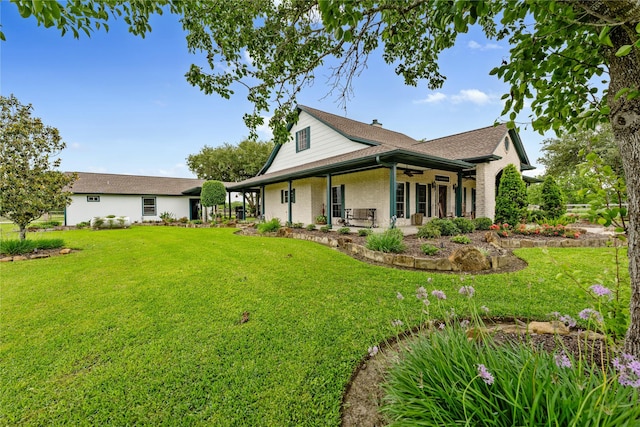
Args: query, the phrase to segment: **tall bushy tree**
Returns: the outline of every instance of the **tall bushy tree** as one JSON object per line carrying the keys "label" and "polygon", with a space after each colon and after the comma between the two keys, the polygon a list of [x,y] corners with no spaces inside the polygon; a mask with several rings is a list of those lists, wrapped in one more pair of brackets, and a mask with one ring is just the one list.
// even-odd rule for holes
{"label": "tall bushy tree", "polygon": [[549,175],[545,179],[542,186],[542,190],[541,199],[542,199],[541,208],[546,218],[553,219],[560,218],[566,211],[566,204],[561,189],[555,181],[553,177]]}
{"label": "tall bushy tree", "polygon": [[63,208],[70,203],[70,193],[63,190],[72,184],[77,177],[54,170],[60,166],[61,158],[53,159],[65,146],[56,128],[44,125],[41,119],[31,116],[32,105],[22,105],[14,95],[8,97],[0,96],[0,215],[8,218],[18,226],[20,239],[24,241],[29,223],[52,210]]}
{"label": "tall bushy tree", "polygon": [[[236,145],[226,143],[218,147],[205,146],[199,153],[188,156],[187,161],[188,168],[200,179],[215,180],[230,182],[241,181],[256,176],[261,169],[266,163],[274,147],[274,143],[270,141],[266,142],[260,141],[245,140]],[[247,193],[247,200],[250,209],[254,212],[258,202],[257,197],[252,193]]]}
{"label": "tall bushy tree", "polygon": [[[15,0],[23,17],[34,16],[39,24],[78,34],[105,27],[111,14],[124,16],[133,33],[143,35],[150,30],[150,14],[166,11],[181,15],[189,51],[203,53],[203,61],[188,70],[187,80],[207,93],[215,92],[228,99],[237,87],[248,88],[247,98],[256,106],[244,119],[251,130],[263,123],[262,115],[277,101],[270,120],[276,142],[283,142],[291,138],[286,125],[297,120],[295,108],[299,92],[316,77],[318,68],[334,57],[333,86],[344,100],[351,93],[353,79],[366,69],[368,55],[379,53],[409,85],[425,84],[430,89],[437,89],[445,82],[438,65],[440,53],[455,44],[458,34],[467,32],[472,25],[478,25],[489,39],[508,40],[512,47],[509,56],[491,71],[510,86],[503,98],[507,123],[514,128],[518,112],[530,108],[533,128],[539,131],[573,132],[577,129],[595,129],[600,123],[610,122],[626,175],[629,209],[629,270],[632,284],[631,323],[625,342],[626,352],[640,356],[640,173],[640,25],[640,2],[613,0],[524,1],[520,0],[394,1],[380,0],[272,1],[236,0],[231,8],[226,2],[187,2],[172,0],[149,2],[92,1],[70,0],[63,3]],[[605,85],[592,84],[603,78]]]}
{"label": "tall bushy tree", "polygon": [[521,223],[526,215],[526,209],[528,205],[528,199],[526,190],[526,186],[518,170],[515,165],[509,164],[504,169],[501,176],[498,189],[498,193],[496,197],[495,220],[496,223],[507,223],[511,225],[515,225]]}

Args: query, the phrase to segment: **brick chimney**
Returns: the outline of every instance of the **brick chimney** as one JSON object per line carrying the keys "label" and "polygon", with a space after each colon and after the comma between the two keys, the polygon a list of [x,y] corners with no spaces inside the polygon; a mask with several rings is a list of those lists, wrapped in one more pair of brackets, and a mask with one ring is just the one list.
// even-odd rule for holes
{"label": "brick chimney", "polygon": [[369,125],[376,127],[382,128],[384,126],[380,123],[379,123],[377,119],[373,119],[372,123]]}

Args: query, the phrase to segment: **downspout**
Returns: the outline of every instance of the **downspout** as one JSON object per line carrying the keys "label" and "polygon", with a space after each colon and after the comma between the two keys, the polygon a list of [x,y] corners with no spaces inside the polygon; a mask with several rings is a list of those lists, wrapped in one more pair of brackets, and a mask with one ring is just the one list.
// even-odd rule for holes
{"label": "downspout", "polygon": [[246,193],[247,192],[243,191],[243,209],[242,220],[245,220],[246,218]]}

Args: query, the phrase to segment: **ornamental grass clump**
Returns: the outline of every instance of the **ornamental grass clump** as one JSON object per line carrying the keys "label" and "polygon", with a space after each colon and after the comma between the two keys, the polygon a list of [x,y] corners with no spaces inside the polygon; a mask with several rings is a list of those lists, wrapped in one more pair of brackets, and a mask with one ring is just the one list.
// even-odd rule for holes
{"label": "ornamental grass clump", "polygon": [[[443,309],[447,294],[437,288],[430,292],[422,286],[416,290],[421,312],[427,315],[426,325],[432,325],[424,333],[416,336],[409,342],[388,372],[383,388],[385,392],[382,410],[391,426],[477,426],[481,425],[502,426],[611,426],[636,425],[640,419],[640,361],[628,354],[620,354],[607,363],[609,354],[603,354],[600,365],[588,363],[586,357],[577,358],[563,347],[560,340],[555,350],[547,351],[529,341],[498,342],[488,333],[478,313],[489,309],[484,306],[477,310],[474,303],[475,287],[465,284],[458,292],[468,310],[468,318],[463,319],[452,310]],[[601,323],[603,317],[594,309],[584,309],[578,316],[590,325]],[[429,296],[435,299],[440,314],[445,314],[444,320],[429,320]],[[606,289],[595,287],[590,290],[603,297],[610,296]],[[404,313],[404,305],[414,301],[397,297]],[[577,324],[573,317],[565,315],[560,319]]]}
{"label": "ornamental grass clump", "polygon": [[381,233],[375,233],[368,236],[366,242],[366,247],[371,250],[388,253],[401,253],[406,249],[406,245],[403,242],[403,232],[399,229],[395,228],[393,229],[389,229]]}
{"label": "ornamental grass clump", "polygon": [[37,250],[57,249],[64,246],[64,239],[54,238],[52,239],[27,239],[23,240],[13,239],[0,240],[0,254],[11,255],[19,255],[33,252]]}
{"label": "ornamental grass clump", "polygon": [[269,232],[277,232],[281,227],[280,221],[278,218],[274,218],[270,220],[259,224],[258,224],[256,228],[261,234]]}

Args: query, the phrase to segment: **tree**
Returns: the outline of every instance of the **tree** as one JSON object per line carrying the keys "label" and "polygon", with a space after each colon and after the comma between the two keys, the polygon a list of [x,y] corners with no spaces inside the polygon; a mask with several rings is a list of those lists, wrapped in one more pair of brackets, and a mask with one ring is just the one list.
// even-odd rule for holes
{"label": "tree", "polygon": [[185,77],[208,94],[215,92],[228,99],[237,88],[245,88],[255,109],[244,117],[251,130],[263,123],[262,114],[276,102],[270,121],[277,144],[289,140],[287,124],[296,121],[296,95],[315,79],[315,69],[335,57],[331,86],[343,100],[349,96],[352,80],[365,70],[368,55],[379,53],[409,85],[425,84],[430,90],[440,87],[444,80],[438,65],[439,53],[454,45],[458,34],[467,32],[471,25],[478,25],[489,39],[510,41],[510,55],[491,72],[508,83],[509,91],[502,97],[508,126],[515,127],[517,116],[526,106],[531,108],[531,125],[538,131],[573,132],[577,129],[593,129],[605,122],[610,123],[622,159],[627,185],[629,209],[629,269],[632,287],[630,309],[631,319],[624,350],[640,357],[640,173],[640,38],[640,3],[636,1],[602,0],[527,1],[509,0],[481,1],[469,0],[447,1],[331,0],[321,1],[309,0],[269,2],[237,0],[231,8],[224,2],[193,2],[171,1],[128,3],[110,0],[87,2],[71,0],[64,3],[15,0],[23,17],[34,15],[38,23],[76,34],[106,25],[110,14],[124,15],[133,33],[142,34],[149,30],[149,15],[165,10],[181,15],[190,52],[203,52],[209,68],[193,64]]}
{"label": "tree", "polygon": [[[205,146],[199,153],[188,156],[187,161],[188,168],[200,179],[215,180],[230,182],[241,181],[256,176],[267,161],[275,145],[271,141],[267,142],[260,141],[244,140],[236,146],[226,143],[219,147],[213,147]],[[253,193],[247,193],[247,201],[251,210],[255,211],[258,200]]]}
{"label": "tree", "polygon": [[620,176],[624,174],[621,157],[617,147],[609,124],[605,123],[595,129],[579,129],[574,132],[562,134],[559,138],[549,138],[544,140],[542,150],[544,156],[537,160],[545,166],[545,176],[553,176],[566,198],[568,203],[587,203],[586,197],[578,191],[588,186],[579,170],[579,166],[586,161],[586,154],[595,153]]}
{"label": "tree", "polygon": [[214,206],[217,214],[217,206],[225,203],[226,194],[226,189],[223,183],[219,181],[210,180],[203,183],[201,193],[201,204],[206,207]]}
{"label": "tree", "polygon": [[498,191],[496,198],[495,223],[505,223],[514,226],[522,222],[526,215],[526,210],[528,202],[526,187],[517,168],[513,164],[509,164],[503,170],[499,184]]}
{"label": "tree", "polygon": [[545,179],[542,186],[542,192],[541,196],[542,200],[541,209],[546,217],[550,219],[556,219],[561,217],[566,211],[566,207],[563,195],[561,189],[555,181],[553,177],[549,175]]}
{"label": "tree", "polygon": [[31,115],[32,105],[22,105],[14,95],[7,97],[0,96],[1,113],[0,120],[0,215],[8,218],[18,226],[20,239],[24,241],[29,223],[52,210],[62,208],[70,203],[70,193],[63,190],[72,184],[77,177],[53,170],[59,166],[61,159],[50,159],[65,147],[56,128],[44,125],[41,120]]}

